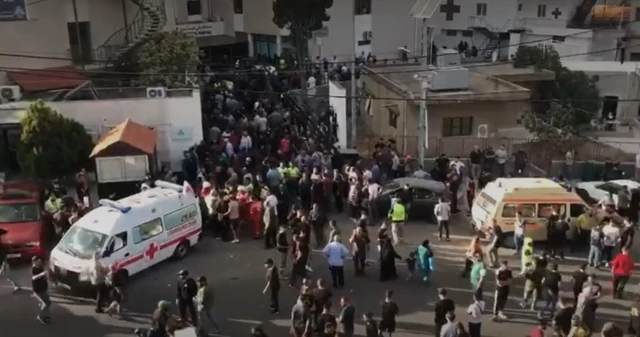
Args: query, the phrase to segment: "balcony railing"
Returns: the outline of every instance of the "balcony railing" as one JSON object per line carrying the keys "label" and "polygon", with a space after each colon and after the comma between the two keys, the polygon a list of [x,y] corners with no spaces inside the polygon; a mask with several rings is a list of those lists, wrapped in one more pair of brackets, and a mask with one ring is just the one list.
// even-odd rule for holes
{"label": "balcony railing", "polygon": [[112,61],[122,50],[144,38],[143,34],[151,25],[150,19],[146,14],[146,8],[153,8],[161,14],[161,20],[160,24],[163,25],[166,18],[164,0],[129,0],[138,6],[139,10],[129,24],[115,32],[105,40],[103,44],[94,50],[94,61],[107,63]]}
{"label": "balcony railing", "polygon": [[511,19],[505,20],[502,25],[498,24],[492,24],[488,21],[486,17],[480,16],[470,16],[468,19],[468,27],[473,28],[483,28],[493,32],[507,32],[513,30],[519,30],[524,29],[524,19]]}

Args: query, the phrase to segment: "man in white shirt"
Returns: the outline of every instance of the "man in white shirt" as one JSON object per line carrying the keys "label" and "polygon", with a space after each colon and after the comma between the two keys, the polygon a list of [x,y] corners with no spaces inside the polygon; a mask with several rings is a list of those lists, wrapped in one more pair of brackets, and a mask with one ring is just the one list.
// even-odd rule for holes
{"label": "man in white shirt", "polygon": [[278,202],[277,197],[270,192],[269,192],[267,197],[265,199],[264,203],[264,207],[265,209],[274,208],[276,211],[277,213],[277,208]]}
{"label": "man in white shirt", "polygon": [[508,156],[507,153],[506,149],[504,145],[503,144],[500,148],[495,151],[495,154],[498,167],[498,171],[499,177],[505,177],[505,168]]}
{"label": "man in white shirt", "polygon": [[367,186],[369,205],[369,217],[372,223],[376,222],[379,218],[377,203],[377,200],[381,192],[381,186],[374,181],[375,180],[370,179]]}
{"label": "man in white shirt", "polygon": [[332,242],[326,245],[322,253],[326,257],[328,261],[334,288],[344,288],[344,262],[345,258],[349,256],[349,252],[347,248],[341,243],[340,235],[334,235]]}
{"label": "man in white shirt", "polygon": [[309,96],[314,96],[316,95],[316,91],[315,86],[316,88],[316,79],[312,74],[307,80],[307,92]]}
{"label": "man in white shirt", "polygon": [[437,220],[439,233],[439,240],[442,240],[443,229],[446,234],[446,241],[450,241],[449,222],[451,215],[451,209],[449,204],[444,198],[440,198],[439,203],[435,206],[434,211]]}
{"label": "man in white shirt", "polygon": [[515,251],[514,255],[516,256],[520,254],[520,250],[521,250],[524,243],[525,227],[526,224],[521,212],[519,210],[516,215],[516,220],[514,224],[514,233]]}
{"label": "man in white shirt", "polygon": [[474,302],[468,307],[467,312],[469,314],[468,321],[469,335],[473,337],[477,336],[481,336],[481,331],[482,315],[485,308],[485,303],[482,299],[482,297],[476,294],[474,297]]}
{"label": "man in white shirt", "polygon": [[619,227],[611,221],[604,226],[602,231],[604,236],[602,242],[603,242],[602,255],[603,260],[606,264],[606,268],[609,268],[610,263],[613,259],[616,246],[618,245],[621,239],[621,235]]}

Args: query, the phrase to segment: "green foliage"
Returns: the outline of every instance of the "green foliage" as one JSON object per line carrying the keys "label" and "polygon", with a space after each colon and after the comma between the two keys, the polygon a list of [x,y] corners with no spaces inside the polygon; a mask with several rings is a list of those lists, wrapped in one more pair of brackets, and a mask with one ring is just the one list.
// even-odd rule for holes
{"label": "green foliage", "polygon": [[93,146],[91,137],[83,126],[75,120],[66,118],[41,101],[37,101],[29,106],[26,115],[21,121],[21,145],[18,157],[22,168],[26,173],[38,178],[52,178],[63,177],[77,172],[89,162],[89,156]]}
{"label": "green foliage", "polygon": [[272,5],[273,13],[273,21],[280,29],[285,28],[289,29],[292,44],[296,51],[296,56],[300,63],[308,56],[308,39],[312,37],[313,32],[322,28],[324,22],[329,21],[331,17],[327,14],[327,10],[333,6],[333,0],[274,0]]}
{"label": "green foliage", "polygon": [[192,84],[188,82],[185,74],[192,74],[196,72],[198,61],[198,46],[195,38],[179,31],[160,32],[156,33],[138,49],[135,56],[139,72],[141,73],[140,83],[147,86],[159,86],[172,87],[191,86]]}
{"label": "green foliage", "polygon": [[[539,127],[540,123],[556,128],[562,133],[578,134],[581,126],[587,125],[600,109],[602,103],[596,99],[600,97],[600,93],[596,85],[599,79],[597,76],[590,76],[580,71],[571,71],[562,65],[559,54],[553,47],[549,46],[537,45],[539,46],[519,46],[513,67],[520,68],[532,66],[539,70],[547,70],[555,72],[555,81],[541,84],[536,91],[533,104],[534,116],[525,116],[525,125],[533,132],[537,134],[540,138],[550,136],[557,137],[556,132],[545,131]],[[538,122],[531,122],[527,123],[527,119]]]}

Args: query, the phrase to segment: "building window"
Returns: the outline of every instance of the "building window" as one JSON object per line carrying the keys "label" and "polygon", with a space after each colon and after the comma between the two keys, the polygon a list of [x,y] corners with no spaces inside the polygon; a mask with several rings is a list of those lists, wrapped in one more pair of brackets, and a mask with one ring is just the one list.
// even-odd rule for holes
{"label": "building window", "polygon": [[400,112],[397,104],[388,104],[384,106],[388,111],[388,124],[390,127],[397,128],[398,126],[398,119],[400,115]]}
{"label": "building window", "polygon": [[602,106],[602,117],[605,118],[611,113],[614,118],[617,116],[618,103],[619,99],[617,96],[604,96],[604,98]]}
{"label": "building window", "polygon": [[468,136],[472,134],[473,117],[456,117],[454,118],[443,118],[442,123],[443,130],[442,131],[442,136],[446,137],[455,136]]}
{"label": "building window", "polygon": [[630,52],[630,57],[629,61],[634,62],[639,62],[640,60],[640,53],[636,52],[632,52],[631,54]]}
{"label": "building window", "polygon": [[469,37],[469,38],[473,37],[473,31],[471,30],[465,30],[463,31],[462,32],[462,36],[465,37]]}
{"label": "building window", "polygon": [[522,4],[518,4],[518,11],[522,11],[523,7],[523,5]]}
{"label": "building window", "polygon": [[68,36],[71,54],[74,64],[87,64],[91,63],[92,57],[91,27],[90,22],[69,22],[67,24]]}
{"label": "building window", "polygon": [[485,3],[477,3],[476,10],[477,17],[478,16],[486,16],[487,14],[487,4]]}
{"label": "building window", "polygon": [[201,1],[199,0],[187,0],[187,12],[188,16],[201,16],[202,14],[202,10]]}
{"label": "building window", "polygon": [[371,14],[371,0],[356,0],[354,3],[355,8],[354,9],[355,15],[364,15]]}
{"label": "building window", "polygon": [[271,57],[277,54],[277,40],[276,36],[272,35],[253,34],[254,46],[255,54],[265,56]]}
{"label": "building window", "polygon": [[453,37],[457,36],[457,30],[446,30],[446,36],[453,36]]}
{"label": "building window", "polygon": [[566,37],[567,36],[554,36],[556,35],[552,36],[552,42],[556,43],[560,43],[565,41]]}
{"label": "building window", "polygon": [[542,4],[537,6],[537,17],[541,18],[545,18],[546,16],[546,9],[547,9],[545,4]]}
{"label": "building window", "polygon": [[243,14],[243,0],[234,0],[234,10],[235,14]]}

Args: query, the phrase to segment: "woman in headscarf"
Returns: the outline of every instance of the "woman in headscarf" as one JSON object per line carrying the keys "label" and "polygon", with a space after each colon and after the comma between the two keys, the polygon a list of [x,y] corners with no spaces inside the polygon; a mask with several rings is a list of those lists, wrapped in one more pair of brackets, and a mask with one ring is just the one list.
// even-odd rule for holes
{"label": "woman in headscarf", "polygon": [[418,260],[418,268],[421,273],[423,282],[429,282],[430,275],[434,267],[432,263],[433,261],[433,252],[429,246],[429,240],[424,240],[421,245],[417,247],[416,252]]}
{"label": "woman in headscarf", "polygon": [[400,255],[397,254],[391,240],[386,234],[381,238],[380,247],[380,280],[384,282],[385,281],[392,280],[398,277],[396,269],[395,260],[398,259],[402,259]]}
{"label": "woman in headscarf", "polygon": [[463,271],[461,275],[464,279],[468,276],[472,266],[474,262],[474,257],[478,255],[482,261],[483,255],[482,247],[480,245],[480,238],[481,237],[477,236],[472,239],[466,253],[466,257],[465,264]]}

